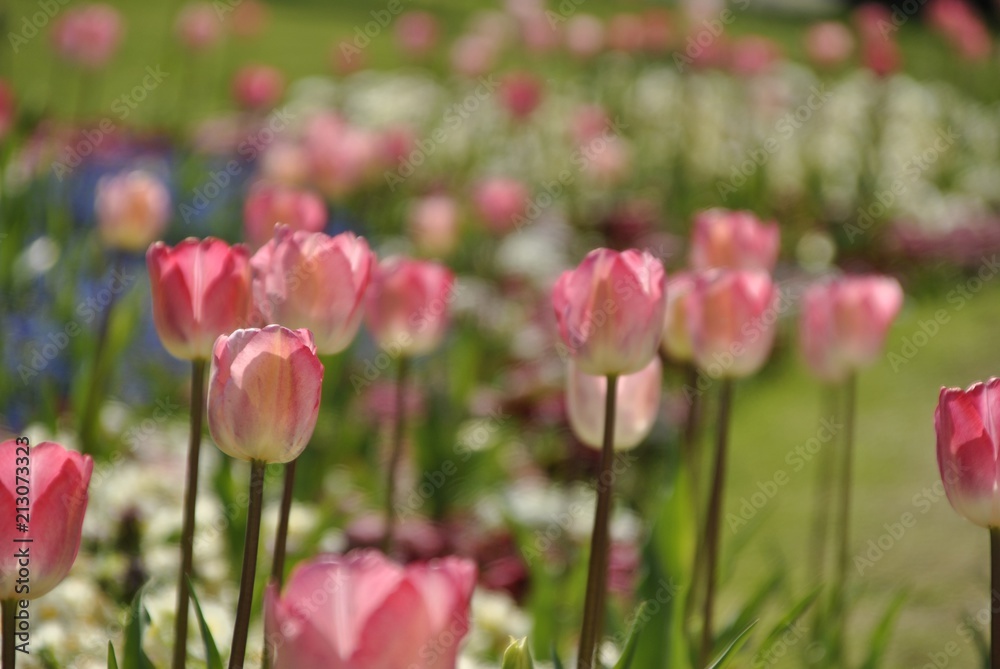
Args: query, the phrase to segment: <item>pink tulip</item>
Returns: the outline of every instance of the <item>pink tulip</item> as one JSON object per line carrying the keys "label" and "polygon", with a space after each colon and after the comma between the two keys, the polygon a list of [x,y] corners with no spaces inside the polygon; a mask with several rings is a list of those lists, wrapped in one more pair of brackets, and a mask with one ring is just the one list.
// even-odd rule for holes
{"label": "pink tulip", "polygon": [[733,42],[730,55],[731,59],[731,69],[735,74],[743,76],[755,76],[767,73],[781,57],[780,48],[772,40],[760,36],[752,35],[737,39]]}
{"label": "pink tulip", "polygon": [[453,251],[458,241],[459,227],[459,206],[450,195],[436,194],[423,197],[412,202],[408,214],[408,233],[422,252],[436,256],[444,256]]}
{"label": "pink tulip", "polygon": [[799,333],[803,355],[811,371],[822,380],[832,382],[843,381],[849,374],[875,363],[881,354],[887,333],[902,304],[903,296],[901,287],[895,279],[879,276],[839,278],[811,286],[804,295]]}
{"label": "pink tulip", "polygon": [[642,16],[644,32],[644,46],[647,51],[654,53],[665,53],[670,47],[674,36],[674,32],[670,14],[664,9],[653,8],[645,11]]}
{"label": "pink tulip", "polygon": [[632,167],[632,151],[629,142],[621,137],[616,136],[599,137],[586,144],[583,155],[587,158],[583,165],[583,172],[591,180],[603,186],[608,187],[620,183],[630,175]]}
{"label": "pink tulip", "polygon": [[[654,356],[645,368],[635,373],[622,376],[618,381],[616,392],[616,409],[614,427],[614,448],[620,450],[633,449],[649,435],[659,411],[662,381],[662,366],[659,358]],[[601,449],[603,441],[607,380],[606,376],[593,376],[581,372],[571,358],[568,365],[566,398],[568,418],[574,433],[581,442],[595,449]]]}
{"label": "pink tulip", "polygon": [[667,282],[667,298],[664,327],[661,347],[671,359],[678,362],[687,362],[693,359],[693,345],[690,326],[690,305],[695,285],[695,276],[690,272],[674,273]]}
{"label": "pink tulip", "polygon": [[432,14],[422,11],[409,11],[400,16],[396,22],[395,37],[397,45],[403,53],[411,57],[423,57],[433,50],[438,40],[439,34],[438,22]]}
{"label": "pink tulip", "polygon": [[517,217],[523,217],[529,202],[529,190],[525,184],[513,178],[493,177],[481,182],[474,187],[472,199],[477,215],[486,223],[489,229],[495,233],[503,233],[515,226]]}
{"label": "pink tulip", "polygon": [[690,253],[690,263],[693,269],[700,270],[718,268],[772,271],[776,262],[779,252],[780,234],[776,222],[762,223],[753,213],[746,211],[734,211],[717,208],[700,212],[695,218]]}
{"label": "pink tulip", "polygon": [[964,391],[959,388],[941,388],[935,415],[938,465],[947,496],[952,506],[958,513],[977,525],[990,528],[1000,528],[1000,479],[998,461],[1000,450],[1000,378],[991,378],[985,383],[976,383]]}
{"label": "pink tulip", "polygon": [[254,302],[258,312],[265,315],[267,322],[278,323],[290,328],[309,329],[315,338],[318,353],[326,355],[339,353],[350,345],[360,326],[363,310],[362,301],[369,283],[374,257],[365,240],[347,232],[331,237],[325,234],[293,230],[286,226],[279,226],[273,239],[253,255],[250,262],[253,273]]}
{"label": "pink tulip", "polygon": [[278,184],[257,183],[252,189],[244,205],[244,235],[247,242],[254,249],[260,248],[270,240],[277,225],[284,224],[295,230],[307,232],[319,232],[325,228],[327,216],[326,208],[322,199],[314,193]]}
{"label": "pink tulip", "polygon": [[847,26],[837,21],[824,21],[815,24],[808,29],[805,38],[805,46],[808,57],[817,65],[821,67],[835,67],[841,64],[849,58],[854,48],[855,42],[853,35]]}
{"label": "pink tulip", "polygon": [[242,245],[230,246],[214,237],[198,240],[190,237],[171,249],[161,241],[151,245],[146,256],[150,278],[154,323],[164,347],[175,357],[188,360],[208,360],[216,338],[246,324],[250,316],[251,300],[251,279],[248,249]]}
{"label": "pink tulip", "polygon": [[312,334],[307,330],[293,330],[277,325],[270,325],[262,329],[242,329],[219,337],[214,346],[208,391],[208,421],[212,437],[221,451],[235,458],[253,462],[286,463],[296,459],[304,449],[312,435],[318,415],[324,369],[317,356]]}
{"label": "pink tulip", "polygon": [[133,252],[144,250],[165,231],[170,217],[170,195],[162,181],[152,174],[142,171],[135,171],[103,177],[97,183],[95,193],[95,209],[98,229],[103,243],[108,247]]}
{"label": "pink tulip", "polygon": [[223,36],[223,22],[210,1],[195,1],[184,6],[178,16],[175,27],[176,32],[183,45],[195,52],[203,52],[217,45]]}
{"label": "pink tulip", "polygon": [[499,50],[497,42],[492,38],[476,34],[469,34],[461,37],[455,41],[450,51],[450,61],[452,70],[461,75],[471,78],[478,77],[488,73],[494,67]]}
{"label": "pink tulip", "polygon": [[507,75],[501,80],[499,94],[503,106],[515,120],[522,121],[528,118],[537,108],[540,104],[542,99],[542,82],[532,74],[525,72],[515,72]]}
{"label": "pink tulip", "polygon": [[893,34],[885,31],[885,26],[893,26],[892,15],[888,8],[878,4],[870,3],[859,6],[854,12],[854,18],[860,37],[862,63],[880,77],[886,76],[899,69],[901,58]]}
{"label": "pink tulip", "polygon": [[[12,439],[0,443],[0,469],[4,474],[0,483],[0,510],[6,520],[0,532],[0,538],[8,548],[0,559],[0,600],[33,600],[46,594],[56,587],[69,573],[80,549],[82,528],[88,501],[88,491],[93,465],[91,457],[65,449],[56,443],[44,442],[29,448]],[[19,580],[19,559],[14,553],[23,548],[29,552],[29,578]],[[27,531],[19,531],[15,523],[22,520],[28,527]],[[19,485],[28,485],[28,493],[24,494]],[[15,475],[23,476],[27,484],[15,479]],[[22,539],[31,543],[14,543]]]}
{"label": "pink tulip", "polygon": [[428,353],[438,346],[443,339],[449,320],[449,305],[453,298],[454,274],[441,264],[395,256],[381,261],[374,272],[367,298],[365,319],[367,326],[383,349],[402,355],[414,356]]}
{"label": "pink tulip", "polygon": [[578,58],[587,58],[595,56],[604,48],[605,40],[605,30],[603,22],[593,15],[585,14],[577,14],[570,18],[566,23],[564,38],[567,50],[574,56]]}
{"label": "pink tulip", "polygon": [[751,375],[761,368],[769,355],[774,341],[779,313],[779,294],[768,273],[761,271],[715,270],[697,275],[688,313],[693,345],[694,359],[698,367],[714,378],[739,378]]}
{"label": "pink tulip", "polygon": [[297,142],[289,140],[276,140],[267,147],[261,155],[261,161],[260,172],[262,181],[293,185],[304,183],[309,178],[309,173],[306,150]]}
{"label": "pink tulip", "polygon": [[233,9],[230,20],[233,34],[244,39],[251,39],[260,36],[266,28],[269,20],[269,10],[265,4],[257,0],[241,0]]}
{"label": "pink tulip", "polygon": [[265,594],[265,636],[272,655],[274,669],[303,669],[314,667],[329,669],[455,669],[460,641],[469,630],[469,606],[476,579],[476,567],[470,560],[454,557],[401,566],[373,550],[358,550],[345,556],[324,555],[302,564],[294,570],[281,595],[273,583]]}
{"label": "pink tulip", "polygon": [[408,157],[413,150],[417,139],[412,128],[403,124],[397,124],[385,128],[380,131],[378,139],[380,159],[385,169],[394,170],[399,168],[401,163]]}
{"label": "pink tulip", "polygon": [[342,197],[359,187],[381,164],[381,149],[378,135],[370,130],[352,125],[338,116],[324,113],[312,117],[306,125],[303,143],[308,155],[308,163],[315,182],[323,192],[332,197]]}
{"label": "pink tulip", "polygon": [[258,65],[248,65],[240,69],[233,78],[232,91],[233,95],[238,104],[245,109],[254,110],[270,109],[280,101],[284,91],[284,78],[280,71],[273,67]]}
{"label": "pink tulip", "polygon": [[120,43],[123,31],[123,24],[119,11],[110,5],[99,3],[92,3],[64,9],[54,23],[51,34],[54,48],[61,58],[89,69],[101,69],[112,58]]}
{"label": "pink tulip", "polygon": [[0,79],[0,140],[3,140],[14,126],[17,112],[16,99],[9,83],[5,79]]}
{"label": "pink tulip", "polygon": [[637,53],[643,50],[645,39],[645,29],[642,19],[637,15],[623,12],[612,17],[608,24],[608,44],[611,49],[626,53]]}
{"label": "pink tulip", "polygon": [[561,338],[580,371],[592,375],[623,375],[637,372],[644,368],[655,355],[661,339],[666,302],[665,298],[666,276],[661,263],[648,252],[633,250],[618,252],[601,248],[590,252],[577,268],[563,273],[553,287],[552,300]]}
{"label": "pink tulip", "polygon": [[952,43],[962,56],[970,60],[983,60],[988,58],[992,50],[992,42],[989,32],[982,19],[965,0],[934,0],[927,5],[927,19],[929,24],[948,39]]}
{"label": "pink tulip", "polygon": [[561,38],[560,24],[552,22],[543,10],[538,9],[526,13],[518,19],[521,40],[525,48],[529,53],[538,54],[545,54],[558,48]]}
{"label": "pink tulip", "polygon": [[611,126],[611,120],[603,107],[596,104],[585,104],[574,110],[571,126],[572,139],[578,144],[585,144],[594,140],[608,132]]}

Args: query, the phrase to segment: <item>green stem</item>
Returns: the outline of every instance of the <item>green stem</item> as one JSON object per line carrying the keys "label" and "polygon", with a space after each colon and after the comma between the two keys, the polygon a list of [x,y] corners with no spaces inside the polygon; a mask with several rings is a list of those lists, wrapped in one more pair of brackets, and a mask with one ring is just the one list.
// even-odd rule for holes
{"label": "green stem", "polygon": [[16,661],[15,645],[16,617],[18,602],[14,599],[7,599],[0,601],[0,615],[2,615],[2,662],[0,665],[4,669],[14,669]]}
{"label": "green stem", "polygon": [[[827,444],[817,458],[816,468],[815,501],[815,515],[813,520],[810,547],[811,558],[809,563],[817,581],[822,582],[826,565],[827,543],[832,506],[830,501],[834,467],[834,444]],[[825,385],[823,396],[823,417],[832,414],[835,421],[838,410],[838,388]]]}
{"label": "green stem", "polygon": [[718,563],[720,548],[720,524],[723,502],[727,464],[728,434],[732,397],[732,379],[723,379],[720,391],[716,440],[716,455],[704,536],[707,559],[706,570],[706,591],[703,605],[702,634],[698,666],[706,666],[712,653],[714,640],[713,629],[714,601],[717,581]]}
{"label": "green stem", "polygon": [[1000,528],[990,528],[991,584],[990,599],[991,621],[991,635],[990,644],[991,669],[1000,669],[1000,610],[998,610],[997,602],[1000,597]]}
{"label": "green stem", "polygon": [[852,373],[844,383],[844,436],[841,469],[839,521],[839,550],[837,568],[837,577],[834,604],[837,638],[836,646],[834,650],[834,659],[841,660],[847,654],[844,645],[846,637],[847,617],[847,605],[846,601],[847,581],[850,562],[850,527],[854,439],[856,394],[856,375]]}
{"label": "green stem", "polygon": [[188,581],[194,582],[192,572],[195,517],[198,483],[200,448],[204,410],[205,360],[193,360],[192,365],[190,423],[190,430],[182,528],[181,551],[181,563],[177,589],[177,604],[172,665],[173,669],[184,669],[186,663],[189,602]]}
{"label": "green stem", "polygon": [[243,669],[245,656],[251,613],[259,540],[264,480],[266,471],[266,463],[253,460],[252,464],[249,497],[249,504],[240,589],[237,607],[229,669]]}
{"label": "green stem", "polygon": [[597,483],[597,499],[591,543],[583,623],[579,644],[577,669],[591,669],[597,665],[595,658],[599,637],[603,629],[609,552],[609,526],[611,502],[613,497],[614,428],[618,375],[608,375],[605,401],[604,428],[599,475]]}
{"label": "green stem", "polygon": [[[80,418],[80,435],[83,453],[93,453],[95,437],[93,433],[98,420],[103,392],[104,370],[104,361],[112,313],[118,301],[118,293],[112,291],[107,305],[101,315],[95,348],[93,366],[91,373],[91,380],[85,400],[84,409]],[[122,255],[115,251],[113,263],[112,277],[121,276]]]}
{"label": "green stem", "polygon": [[395,403],[395,422],[393,436],[392,450],[387,472],[386,487],[385,531],[383,541],[383,552],[389,555],[393,547],[396,516],[394,503],[395,499],[397,471],[401,462],[404,445],[405,425],[405,387],[408,373],[409,363],[407,356],[403,356],[399,358]]}
{"label": "green stem", "polygon": [[[685,394],[690,393],[690,401],[682,435],[681,449],[682,453],[682,461],[687,470],[692,509],[695,517],[696,527],[701,527],[702,515],[700,488],[700,468],[702,457],[697,448],[701,412],[703,408],[698,389],[699,373],[694,364],[688,363],[685,366]],[[695,549],[691,579],[691,586],[685,599],[683,621],[686,631],[690,631],[688,626],[698,599],[704,564],[704,541],[702,536],[696,536],[695,541]]]}

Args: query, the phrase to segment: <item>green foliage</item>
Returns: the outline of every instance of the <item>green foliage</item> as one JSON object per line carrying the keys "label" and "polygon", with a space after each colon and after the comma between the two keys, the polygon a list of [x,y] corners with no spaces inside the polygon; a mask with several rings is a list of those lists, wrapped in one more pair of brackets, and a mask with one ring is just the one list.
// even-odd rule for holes
{"label": "green foliage", "polygon": [[223,669],[223,664],[222,659],[210,630],[205,620],[200,603],[192,583],[189,578],[186,581],[195,610],[198,623],[205,647],[207,669]]}

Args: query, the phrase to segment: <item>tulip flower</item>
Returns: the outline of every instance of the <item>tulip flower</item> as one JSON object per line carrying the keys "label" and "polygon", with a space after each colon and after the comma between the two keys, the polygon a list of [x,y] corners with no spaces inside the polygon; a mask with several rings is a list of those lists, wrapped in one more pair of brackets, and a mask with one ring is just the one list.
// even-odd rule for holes
{"label": "tulip flower", "polygon": [[95,187],[95,209],[98,230],[102,241],[109,248],[132,252],[144,250],[165,231],[169,221],[171,201],[167,188],[159,178],[147,172],[137,170],[101,178]]}
{"label": "tulip flower", "polygon": [[[617,384],[616,413],[614,421],[614,447],[618,450],[627,450],[635,447],[649,434],[655,422],[660,404],[662,380],[662,365],[658,357],[653,357],[647,366],[638,372],[620,377]],[[580,441],[590,447],[598,449],[602,447],[607,386],[607,379],[602,376],[594,376],[582,373],[571,359],[568,366],[566,385],[566,401],[568,418],[574,433]]]}
{"label": "tulip flower", "polygon": [[803,299],[799,334],[804,357],[811,371],[822,380],[830,382],[843,382],[848,375],[876,362],[881,355],[888,330],[902,305],[903,295],[901,287],[895,279],[877,276],[839,278],[812,286],[806,292]]}
{"label": "tulip flower", "polygon": [[447,327],[454,277],[450,270],[438,263],[408,259],[398,256],[388,258],[379,263],[374,272],[368,294],[365,317],[367,325],[381,347],[394,354],[413,356],[429,353],[441,343]]}
{"label": "tulip flower", "polygon": [[663,350],[673,361],[684,362],[691,361],[693,356],[693,344],[689,321],[690,303],[695,285],[695,277],[692,273],[682,272],[671,276],[667,284],[667,294],[664,327],[661,344]]}
{"label": "tulip flower", "polygon": [[499,94],[502,105],[514,120],[522,121],[528,118],[541,103],[543,95],[542,82],[533,75],[526,72],[517,72],[506,75],[500,82]]}
{"label": "tulip flower", "polygon": [[240,69],[234,77],[232,87],[233,97],[240,106],[249,110],[268,110],[279,102],[284,91],[284,78],[280,71],[272,67],[260,65],[248,65]]}
{"label": "tulip flower", "polygon": [[16,119],[17,110],[16,99],[11,86],[6,80],[0,78],[0,140],[4,139],[14,126]]}
{"label": "tulip flower", "polygon": [[71,63],[93,70],[103,68],[114,54],[121,40],[123,29],[121,16],[118,10],[109,5],[101,3],[91,3],[64,9],[54,23],[51,35],[54,48],[58,56]]}
{"label": "tulip flower", "polygon": [[415,58],[423,57],[432,51],[438,40],[439,30],[437,21],[433,15],[427,12],[419,11],[409,11],[400,16],[397,22],[395,30],[395,40],[398,47],[405,55]]}
{"label": "tulip flower", "polygon": [[564,38],[567,51],[575,57],[583,59],[595,56],[603,49],[605,41],[605,27],[600,19],[590,14],[576,14],[566,22]]}
{"label": "tulip flower", "polygon": [[763,223],[751,212],[717,208],[700,212],[695,218],[690,253],[690,263],[693,269],[702,270],[717,268],[772,271],[776,262],[779,250],[780,235],[776,222]]}
{"label": "tulip flower", "polygon": [[267,27],[270,16],[268,6],[259,0],[242,0],[231,8],[231,26],[233,34],[240,38],[251,39],[259,36]]}
{"label": "tulip flower", "polygon": [[459,226],[459,208],[454,198],[440,193],[423,197],[412,202],[410,206],[407,219],[409,235],[421,252],[436,256],[444,256],[450,253],[458,242]]}
{"label": "tulip flower", "polygon": [[[995,596],[1000,579],[1000,480],[997,455],[1000,451],[1000,378],[991,378],[984,383],[976,383],[964,391],[960,388],[941,388],[934,416],[937,458],[944,489],[953,508],[972,523],[988,529],[990,533],[991,596]],[[990,667],[1000,667],[1000,615],[992,608]]]}
{"label": "tulip flower", "polygon": [[583,373],[595,375],[620,375],[633,373],[643,369],[655,355],[661,339],[666,303],[666,276],[661,263],[647,252],[632,250],[618,252],[606,249],[598,249],[589,253],[577,268],[563,273],[556,283],[552,293],[552,301],[562,341]]}
{"label": "tulip flower", "polygon": [[610,18],[608,25],[608,44],[611,49],[625,53],[638,53],[643,49],[645,41],[645,29],[642,19],[638,15],[629,13],[619,13]]}
{"label": "tulip flower", "polygon": [[853,35],[847,26],[837,21],[822,21],[811,26],[805,34],[805,47],[808,57],[818,66],[828,68],[835,67],[841,64],[849,58],[855,46],[855,41]]}
{"label": "tulip flower", "polygon": [[295,230],[310,232],[319,232],[324,229],[327,219],[326,207],[322,199],[312,192],[278,184],[259,183],[253,187],[244,204],[244,235],[247,242],[253,249],[259,249],[271,239],[276,225],[283,224]]}
{"label": "tulip flower", "polygon": [[472,200],[477,214],[493,233],[503,233],[515,227],[518,218],[523,218],[529,203],[529,191],[527,186],[519,180],[501,177],[495,177],[483,181],[476,185],[473,191]]}
{"label": "tulip flower", "polygon": [[192,51],[198,52],[205,51],[215,46],[222,39],[224,23],[220,19],[212,3],[203,1],[195,1],[184,6],[178,15],[175,26],[175,30],[182,44]]}
{"label": "tulip flower", "polygon": [[303,669],[309,667],[326,667],[330,669],[455,669],[460,642],[469,630],[469,606],[476,579],[476,566],[470,560],[454,557],[402,566],[373,550],[358,550],[345,556],[325,554],[295,568],[282,594],[272,583],[265,594],[265,635],[273,669]]}

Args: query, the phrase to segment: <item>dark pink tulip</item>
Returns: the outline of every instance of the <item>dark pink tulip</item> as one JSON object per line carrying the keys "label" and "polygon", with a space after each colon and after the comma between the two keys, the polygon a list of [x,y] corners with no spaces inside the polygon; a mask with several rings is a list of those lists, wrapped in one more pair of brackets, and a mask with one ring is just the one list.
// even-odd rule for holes
{"label": "dark pink tulip", "polygon": [[502,177],[495,177],[484,180],[475,186],[471,197],[477,214],[487,225],[490,230],[496,233],[506,232],[516,225],[518,217],[523,217],[529,202],[529,191],[527,186],[517,179]]}
{"label": "dark pink tulip", "polygon": [[98,230],[103,243],[110,248],[134,252],[141,251],[164,233],[169,221],[171,200],[167,188],[158,177],[142,170],[101,177],[96,186],[95,193],[95,209]]}
{"label": "dark pink tulip", "polygon": [[433,194],[415,200],[410,205],[407,219],[409,235],[422,252],[435,256],[443,256],[449,254],[457,245],[459,233],[459,205],[451,196],[443,194]]}
{"label": "dark pink tulip", "polygon": [[901,58],[895,39],[894,31],[888,30],[895,27],[890,10],[882,5],[869,3],[860,6],[855,10],[853,15],[860,37],[860,51],[863,64],[878,76],[885,77],[899,69],[901,64]]}
{"label": "dark pink tulip", "polygon": [[[70,451],[55,443],[45,442],[30,447],[27,459],[21,446],[12,438],[0,444],[0,470],[3,474],[0,484],[0,510],[5,520],[0,531],[0,539],[8,548],[0,559],[0,600],[37,599],[57,586],[69,572],[80,549],[82,528],[88,500],[88,488],[94,463],[89,456]],[[18,584],[19,564],[15,552],[19,547],[30,550],[29,579]],[[25,521],[29,531],[21,533],[16,526],[18,508],[28,505]],[[28,496],[19,494],[15,475],[23,475],[29,482]],[[18,539],[28,539],[31,543],[14,543]]]}
{"label": "dark pink tulip", "polygon": [[232,457],[253,462],[286,463],[298,458],[312,436],[319,410],[324,369],[318,358],[311,333],[307,330],[293,330],[277,325],[270,325],[262,329],[241,329],[219,337],[214,346],[208,390],[208,422],[213,439],[220,450]]}
{"label": "dark pink tulip", "polygon": [[304,669],[310,667],[329,669],[455,669],[460,641],[469,630],[469,606],[476,579],[476,567],[470,560],[453,557],[401,566],[374,550],[360,550],[344,556],[324,555],[302,564],[293,572],[282,594],[272,583],[265,594],[265,637],[272,654],[274,669]]}
{"label": "dark pink tulip", "polygon": [[821,67],[834,67],[840,65],[850,57],[855,45],[854,37],[849,28],[842,23],[835,21],[824,21],[815,24],[808,29],[805,38],[805,48],[808,56],[812,62]]}
{"label": "dark pink tulip", "polygon": [[395,38],[397,45],[403,53],[412,57],[423,57],[433,50],[438,40],[439,32],[438,22],[432,14],[422,11],[409,11],[400,16],[397,20],[395,30]]}
{"label": "dark pink tulip", "polygon": [[873,364],[881,355],[887,333],[902,304],[903,296],[901,287],[895,279],[879,276],[841,277],[809,287],[804,295],[799,328],[800,342],[804,357],[811,371],[822,380],[832,382],[842,381],[851,373]]}
{"label": "dark pink tulip", "polygon": [[695,276],[688,272],[674,273],[667,282],[667,301],[662,342],[662,348],[673,361],[686,362],[692,360],[693,352],[693,346],[690,325],[690,303],[695,284]]}
{"label": "dark pink tulip", "polygon": [[326,225],[327,215],[326,206],[321,198],[312,192],[280,184],[270,184],[261,182],[253,187],[244,204],[244,235],[247,242],[254,249],[260,248],[271,239],[276,226],[280,224],[286,225],[293,229],[308,232],[321,232]]}
{"label": "dark pink tulip", "polygon": [[120,13],[112,6],[101,3],[92,3],[64,9],[54,23],[51,34],[53,45],[58,55],[65,60],[92,69],[101,69],[112,58],[120,43],[123,31],[123,24]]}
{"label": "dark pink tulip", "polygon": [[[617,383],[614,443],[615,449],[622,450],[634,448],[648,436],[659,412],[662,382],[662,365],[658,357],[654,356],[646,367],[635,373],[622,376]],[[603,441],[607,380],[606,376],[593,376],[581,372],[570,358],[567,372],[566,387],[567,414],[574,433],[581,442],[595,449],[601,449]]]}
{"label": "dark pink tulip", "polygon": [[634,373],[644,368],[655,355],[661,339],[666,302],[665,298],[666,276],[660,261],[645,251],[629,250],[621,252],[601,248],[590,252],[576,269],[564,272],[559,278],[552,291],[552,300],[561,338],[580,371],[593,375],[621,375]]}
{"label": "dark pink tulip", "polygon": [[183,45],[192,51],[199,52],[210,49],[220,42],[223,36],[224,23],[211,2],[198,0],[184,6],[178,15],[175,27],[176,32]]}
{"label": "dark pink tulip", "polygon": [[336,354],[347,348],[356,335],[362,319],[364,295],[369,283],[374,257],[365,240],[347,232],[331,237],[325,234],[293,230],[286,226],[279,226],[272,240],[254,254],[251,262],[255,308],[271,323],[279,323],[290,328],[302,328],[310,330],[315,338],[317,351],[321,354]]}
{"label": "dark pink tulip", "polygon": [[215,238],[198,239],[188,238],[172,248],[160,241],[150,246],[146,256],[151,286],[154,323],[164,347],[176,358],[193,360],[210,358],[216,338],[246,324],[250,316],[251,304],[251,278],[248,249],[242,245],[231,246]]}
{"label": "dark pink tulip", "polygon": [[525,72],[517,72],[506,75],[500,83],[499,93],[501,102],[513,119],[523,121],[529,117],[541,103],[543,94],[542,82],[532,74]]}
{"label": "dark pink tulip", "polygon": [[982,19],[965,0],[934,0],[927,5],[927,19],[929,24],[948,39],[962,56],[970,60],[983,60],[989,57],[992,50],[992,42],[989,32]]}
{"label": "dark pink tulip", "polygon": [[448,323],[455,275],[441,264],[395,256],[381,261],[374,272],[367,298],[365,319],[368,328],[383,349],[404,355],[420,355],[428,353],[438,346],[443,339]]}
{"label": "dark pink tulip", "polygon": [[779,253],[780,233],[777,224],[773,222],[763,223],[753,213],[746,211],[733,211],[719,208],[699,212],[695,217],[690,254],[690,266],[697,271],[718,268],[772,271]]}
{"label": "dark pink tulip", "polygon": [[253,110],[270,109],[280,101],[284,91],[284,78],[280,71],[273,67],[261,65],[248,65],[240,69],[233,78],[232,92],[237,104],[246,109]]}
{"label": "dark pink tulip", "polygon": [[15,96],[9,83],[5,79],[0,79],[0,140],[4,139],[13,127],[15,123],[17,109]]}
{"label": "dark pink tulip", "polygon": [[779,293],[767,272],[740,270],[715,270],[697,275],[691,299],[689,314],[695,364],[714,378],[739,378],[751,375],[762,367],[770,353],[774,341],[779,313]]}
{"label": "dark pink tulip", "polygon": [[1000,479],[998,461],[1000,450],[1000,378],[991,378],[985,383],[976,383],[964,391],[959,388],[941,388],[934,419],[937,439],[937,457],[940,472],[949,501],[958,513],[977,525],[989,528],[1000,528]]}

